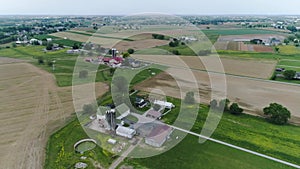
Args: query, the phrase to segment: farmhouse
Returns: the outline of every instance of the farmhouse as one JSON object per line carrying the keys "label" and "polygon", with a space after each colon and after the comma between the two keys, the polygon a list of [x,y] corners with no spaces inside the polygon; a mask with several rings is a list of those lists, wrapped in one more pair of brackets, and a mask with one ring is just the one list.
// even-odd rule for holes
{"label": "farmhouse", "polygon": [[127,128],[128,127],[118,126],[117,130],[116,128],[116,133],[117,135],[131,139],[136,133],[137,132],[133,129]]}
{"label": "farmhouse", "polygon": [[168,138],[172,131],[172,128],[166,125],[159,125],[155,127],[145,139],[145,143],[154,147],[161,147]]}
{"label": "farmhouse", "polygon": [[147,103],[144,99],[140,98],[136,98],[135,105],[140,108],[142,108],[146,106],[147,104]]}
{"label": "farmhouse", "polygon": [[160,106],[165,108],[170,109],[174,108],[176,106],[174,104],[169,102],[157,100],[155,100],[154,103],[155,104],[161,105]]}

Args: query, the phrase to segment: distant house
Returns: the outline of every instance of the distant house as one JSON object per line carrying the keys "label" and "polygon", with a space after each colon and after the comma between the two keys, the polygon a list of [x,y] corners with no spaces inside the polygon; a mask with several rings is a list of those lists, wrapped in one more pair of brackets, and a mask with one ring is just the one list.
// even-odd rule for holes
{"label": "distant house", "polygon": [[281,44],[281,41],[277,39],[273,38],[270,42],[271,45],[277,46]]}
{"label": "distant house", "polygon": [[168,138],[169,136],[172,132],[172,128],[166,125],[159,125],[152,129],[152,130],[149,134],[145,139],[145,143],[154,147],[161,147],[165,142]]}
{"label": "distant house", "polygon": [[254,39],[250,40],[251,43],[258,44],[262,44],[263,42],[263,40],[261,39]]}
{"label": "distant house", "polygon": [[275,71],[280,72],[286,71],[285,70],[285,68],[276,68]]}
{"label": "distant house", "polygon": [[117,110],[118,115],[117,119],[120,120],[124,118],[130,114],[130,108],[124,103],[116,107],[116,112]]}
{"label": "distant house", "polygon": [[77,49],[70,49],[72,50],[67,50],[67,53],[70,54],[78,54],[83,50]]}
{"label": "distant house", "polygon": [[161,105],[160,106],[165,108],[170,109],[174,108],[176,106],[174,104],[169,102],[157,100],[155,100],[154,103],[155,104]]}
{"label": "distant house", "polygon": [[294,79],[300,80],[300,72],[297,72],[295,75]]}
{"label": "distant house", "polygon": [[136,133],[137,132],[133,129],[121,126],[118,126],[116,130],[116,134],[120,136],[125,137],[130,139],[133,138],[133,137]]}
{"label": "distant house", "polygon": [[52,38],[46,38],[47,43],[48,42],[52,42]]}
{"label": "distant house", "polygon": [[146,115],[146,117],[149,117],[155,119],[159,119],[157,118],[161,117],[162,114],[160,112],[153,110],[149,110]]}
{"label": "distant house", "polygon": [[147,104],[147,103],[144,99],[140,98],[136,98],[135,105],[140,108],[142,108],[146,106]]}

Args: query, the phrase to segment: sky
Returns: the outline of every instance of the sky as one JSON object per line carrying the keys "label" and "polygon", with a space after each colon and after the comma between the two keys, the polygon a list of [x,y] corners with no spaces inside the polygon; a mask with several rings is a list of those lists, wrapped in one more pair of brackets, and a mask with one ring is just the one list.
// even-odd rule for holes
{"label": "sky", "polygon": [[300,9],[299,11],[300,1],[298,0],[179,0],[106,0],[0,0],[0,15],[127,15],[148,12],[155,12],[169,14],[190,15],[188,14],[205,15],[222,15],[220,14],[228,15],[232,14],[251,15],[300,15]]}

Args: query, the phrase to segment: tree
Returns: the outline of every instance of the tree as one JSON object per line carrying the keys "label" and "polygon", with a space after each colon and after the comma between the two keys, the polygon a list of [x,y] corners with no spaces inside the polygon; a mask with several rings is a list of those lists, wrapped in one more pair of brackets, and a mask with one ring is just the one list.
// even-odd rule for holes
{"label": "tree", "polygon": [[210,107],[213,109],[217,109],[218,104],[217,100],[213,99],[210,103]]}
{"label": "tree", "polygon": [[171,47],[176,47],[175,43],[172,41],[169,43],[170,48]]}
{"label": "tree", "polygon": [[88,76],[88,71],[87,70],[83,70],[79,72],[79,78],[83,79],[81,78],[87,78]]}
{"label": "tree", "polygon": [[79,49],[79,45],[76,43],[73,44],[73,49]]}
{"label": "tree", "polygon": [[219,102],[219,107],[220,111],[222,109],[224,109],[224,111],[228,111],[229,110],[229,106],[228,105],[230,104],[230,100],[228,99],[224,99]]}
{"label": "tree", "polygon": [[39,58],[38,56],[38,64],[44,64],[44,58],[40,56]]}
{"label": "tree", "polygon": [[243,111],[243,109],[239,107],[240,106],[236,103],[234,103],[230,106],[229,111],[232,115],[233,114],[238,115],[242,113]]}
{"label": "tree", "polygon": [[190,91],[188,92],[187,92],[185,97],[184,102],[188,104],[194,104],[195,103],[194,92]]}
{"label": "tree", "polygon": [[52,50],[53,46],[53,44],[52,43],[48,43],[46,46],[46,50]]}
{"label": "tree", "polygon": [[153,107],[154,110],[156,111],[160,110],[161,106],[157,104],[154,104]]}
{"label": "tree", "polygon": [[12,43],[12,47],[14,48],[17,47],[16,43]]}
{"label": "tree", "polygon": [[126,58],[130,56],[131,55],[127,52],[126,52],[124,53],[123,54],[123,58]]}
{"label": "tree", "polygon": [[289,42],[290,41],[294,41],[295,38],[296,40],[296,36],[292,35],[291,35],[289,36],[288,37]]}
{"label": "tree", "polygon": [[63,48],[64,48],[64,45],[60,43],[59,45],[58,43],[58,47]]}
{"label": "tree", "polygon": [[284,39],[284,42],[287,46],[289,44],[289,40],[288,39]]}
{"label": "tree", "polygon": [[135,50],[131,48],[126,51],[130,54],[132,54],[136,51]]}
{"label": "tree", "polygon": [[93,104],[85,104],[83,107],[83,113],[90,114],[95,114],[97,110],[95,105]]}
{"label": "tree", "polygon": [[275,47],[275,50],[278,54],[280,49],[279,47]]}
{"label": "tree", "polygon": [[267,115],[267,119],[271,122],[275,124],[282,125],[287,123],[289,118],[291,117],[290,111],[285,107],[284,107],[281,105],[276,103],[272,103],[268,106],[270,107],[265,107],[263,110],[264,114]]}
{"label": "tree", "polygon": [[110,72],[111,77],[114,73],[116,69],[114,68],[110,68],[109,70]]}
{"label": "tree", "polygon": [[292,70],[287,70],[283,72],[284,78],[288,80],[292,80],[295,76],[296,75],[296,71]]}
{"label": "tree", "polygon": [[171,52],[175,55],[180,55],[180,52],[178,50],[174,50]]}
{"label": "tree", "polygon": [[291,25],[289,25],[288,27],[287,25],[287,29],[291,31],[292,32],[297,32],[297,28],[295,26]]}

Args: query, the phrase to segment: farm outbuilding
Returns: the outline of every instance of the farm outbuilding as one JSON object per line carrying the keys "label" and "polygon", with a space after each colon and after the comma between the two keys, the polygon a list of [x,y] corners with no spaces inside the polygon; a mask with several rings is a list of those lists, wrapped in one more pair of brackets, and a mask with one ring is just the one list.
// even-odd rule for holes
{"label": "farm outbuilding", "polygon": [[145,143],[154,147],[161,147],[165,142],[168,138],[169,136],[172,132],[172,128],[166,125],[159,125],[155,127],[145,139]]}
{"label": "farm outbuilding", "polygon": [[157,100],[156,101],[155,99],[154,104],[160,105],[160,106],[165,108],[170,109],[174,108],[175,106],[173,103],[165,101]]}
{"label": "farm outbuilding", "polygon": [[118,127],[116,130],[116,134],[123,137],[129,138],[131,139],[136,133],[137,132],[133,129],[127,127],[119,126]]}

